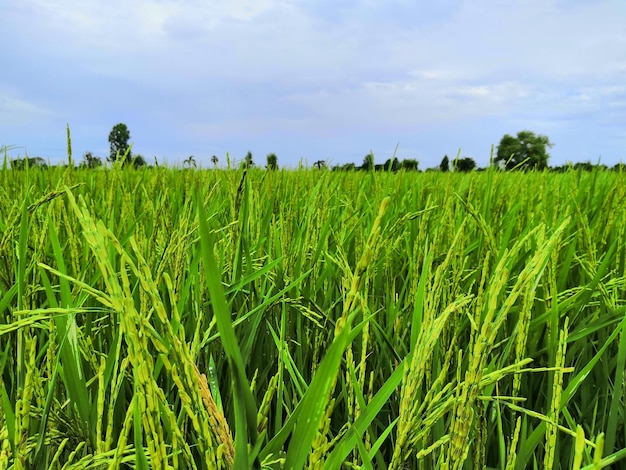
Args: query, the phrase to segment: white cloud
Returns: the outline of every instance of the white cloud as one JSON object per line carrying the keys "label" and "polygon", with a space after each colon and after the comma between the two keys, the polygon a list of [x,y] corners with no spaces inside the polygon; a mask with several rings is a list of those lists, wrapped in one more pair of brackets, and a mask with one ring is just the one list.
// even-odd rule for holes
{"label": "white cloud", "polygon": [[25,0],[0,6],[10,36],[15,38],[16,60],[39,62],[45,68],[46,90],[9,76],[0,80],[16,91],[10,98],[34,107],[22,116],[36,116],[35,109],[61,108],[61,114],[95,115],[122,107],[136,112],[138,121],[157,120],[177,135],[213,138],[222,134],[255,137],[283,132],[305,135],[349,135],[357,130],[418,133],[426,126],[454,126],[493,117],[516,125],[523,122],[571,126],[573,121],[598,122],[601,115],[626,128],[624,104],[626,97],[626,7],[613,1],[575,2],[556,0],[444,0],[429,2],[354,0],[186,0],[140,0],[133,2],[94,0],[77,3],[69,0]]}
{"label": "white cloud", "polygon": [[[227,77],[241,82],[267,80],[309,82],[313,79],[327,83],[348,80],[359,82],[384,79],[397,74],[426,73],[423,78],[437,79],[450,75],[501,80],[519,80],[520,76],[563,78],[602,76],[609,72],[616,73],[626,60],[626,34],[622,26],[626,16],[619,5],[606,2],[564,10],[559,2],[532,0],[523,2],[495,0],[460,1],[455,8],[450,7],[446,22],[427,26],[418,21],[421,9],[408,2],[345,2],[346,13],[339,21],[327,19],[327,11],[317,11],[317,17],[307,13],[312,1],[238,0],[228,2],[191,0],[184,2],[142,0],[130,3],[119,0],[89,2],[26,0],[22,8],[28,9],[29,30],[44,38],[52,33],[61,47],[56,48],[56,54],[81,60],[99,73],[116,69],[116,77],[125,73],[111,66],[115,63],[125,65],[129,79],[160,80],[153,75],[170,73],[175,81],[184,76]],[[406,17],[387,19],[384,13],[390,9]],[[55,49],[53,44],[41,44],[45,48]],[[341,6],[334,7],[328,6],[328,14]],[[412,16],[419,26],[412,26]]]}
{"label": "white cloud", "polygon": [[131,53],[143,48],[152,50],[168,41],[168,25],[181,22],[206,33],[222,27],[232,21],[246,23],[254,21],[258,16],[278,8],[287,7],[287,2],[276,0],[231,0],[227,2],[212,0],[188,0],[184,2],[173,0],[138,0],[130,3],[121,0],[76,2],[69,0],[24,0],[20,9],[28,20],[47,31],[53,31],[60,37],[78,41],[70,44],[70,48],[83,49],[88,45],[100,47],[99,52],[119,52],[122,48]]}
{"label": "white cloud", "polygon": [[0,124],[5,126],[31,122],[49,118],[54,116],[53,112],[45,108],[15,96],[9,90],[0,90]]}

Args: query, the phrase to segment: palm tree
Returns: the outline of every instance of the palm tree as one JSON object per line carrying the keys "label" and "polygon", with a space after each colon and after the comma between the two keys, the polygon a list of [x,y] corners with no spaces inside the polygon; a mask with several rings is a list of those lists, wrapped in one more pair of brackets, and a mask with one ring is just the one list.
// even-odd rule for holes
{"label": "palm tree", "polygon": [[325,160],[317,160],[313,165],[319,169],[326,168],[327,166]]}
{"label": "palm tree", "polygon": [[190,169],[192,165],[195,168],[197,168],[197,163],[196,165],[195,157],[192,155],[188,157],[190,158],[184,160],[183,165],[183,166],[187,165]]}
{"label": "palm tree", "polygon": [[218,157],[215,155],[214,154],[211,158],[211,161],[216,168],[219,161]]}

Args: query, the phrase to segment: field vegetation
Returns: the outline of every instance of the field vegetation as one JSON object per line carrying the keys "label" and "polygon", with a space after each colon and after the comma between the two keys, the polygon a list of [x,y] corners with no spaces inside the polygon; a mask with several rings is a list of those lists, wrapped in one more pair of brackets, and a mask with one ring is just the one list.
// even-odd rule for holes
{"label": "field vegetation", "polygon": [[208,170],[122,167],[95,169],[69,167],[10,169],[0,168],[0,468],[29,469],[171,468],[358,469],[575,469],[618,468],[626,462],[625,388],[626,342],[626,179],[622,172],[507,173],[492,169],[468,174],[433,172],[333,172],[322,169],[266,171],[254,168]]}

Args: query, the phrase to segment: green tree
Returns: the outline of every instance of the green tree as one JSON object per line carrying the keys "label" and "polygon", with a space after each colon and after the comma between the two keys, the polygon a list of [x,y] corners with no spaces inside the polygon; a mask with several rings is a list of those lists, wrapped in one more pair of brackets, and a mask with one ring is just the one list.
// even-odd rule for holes
{"label": "green tree", "polygon": [[450,168],[449,165],[449,159],[447,155],[445,155],[442,160],[439,166],[440,170],[443,172],[448,172]]}
{"label": "green tree", "polygon": [[363,163],[361,167],[362,170],[369,171],[373,170],[375,165],[374,156],[372,152],[371,152],[364,156],[364,158]]}
{"label": "green tree", "polygon": [[129,142],[130,138],[130,133],[125,123],[117,123],[112,129],[109,135],[110,153],[108,160],[113,163],[117,161],[118,158],[123,158],[128,151],[128,154],[125,163],[130,163],[132,159]]}
{"label": "green tree", "polygon": [[275,153],[269,153],[266,157],[267,165],[267,169],[270,170],[277,170],[278,168],[277,157]]}
{"label": "green tree", "polygon": [[418,171],[419,167],[419,163],[418,160],[414,159],[404,159],[401,163],[402,170],[403,169],[407,171]]}
{"label": "green tree", "polygon": [[255,164],[253,160],[252,152],[250,151],[248,151],[244,160],[243,164],[245,168],[251,168],[255,166]]}
{"label": "green tree", "polygon": [[24,170],[28,164],[29,168],[37,167],[46,168],[47,165],[44,159],[40,157],[26,157],[24,158],[17,158],[10,161],[11,169]]}
{"label": "green tree", "polygon": [[327,165],[325,160],[318,160],[312,165],[314,166],[318,169],[323,169],[327,168]]}
{"label": "green tree", "polygon": [[138,154],[132,158],[132,163],[134,168],[137,169],[141,167],[143,167],[147,165],[145,158],[142,155]]}
{"label": "green tree", "polygon": [[453,164],[455,172],[470,172],[476,168],[476,163],[471,157],[465,157],[454,160]]}
{"label": "green tree", "polygon": [[542,170],[547,168],[549,156],[546,149],[553,146],[548,137],[543,135],[537,135],[530,131],[520,131],[515,138],[507,133],[503,136],[498,147],[497,154],[495,161],[499,166],[502,166],[508,170],[516,168],[526,170],[533,169]]}
{"label": "green tree", "polygon": [[192,155],[191,154],[188,158],[183,161],[183,167],[187,166],[189,168],[193,167],[194,168],[198,167],[194,156]]}
{"label": "green tree", "polygon": [[356,163],[346,163],[348,164],[341,165],[337,165],[332,168],[332,171],[355,171],[357,168],[355,164]]}
{"label": "green tree", "polygon": [[593,171],[594,167],[594,165],[589,161],[585,161],[587,162],[578,162],[573,165],[574,170],[584,171],[589,172]]}
{"label": "green tree", "polygon": [[102,164],[102,162],[100,158],[96,156],[94,156],[92,152],[88,151],[83,155],[83,160],[80,164],[80,167],[92,169],[100,167]]}
{"label": "green tree", "polygon": [[385,162],[384,166],[384,170],[387,171],[391,170],[392,172],[396,172],[401,168],[401,164],[397,157],[392,158],[394,159],[389,159]]}
{"label": "green tree", "polygon": [[211,161],[216,168],[219,161],[219,158],[215,155],[214,154],[211,158]]}

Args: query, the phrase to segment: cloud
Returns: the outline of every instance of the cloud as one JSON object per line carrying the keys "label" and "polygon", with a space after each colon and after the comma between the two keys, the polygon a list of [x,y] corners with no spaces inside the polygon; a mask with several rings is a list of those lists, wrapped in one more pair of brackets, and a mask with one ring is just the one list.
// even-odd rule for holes
{"label": "cloud", "polygon": [[[522,86],[512,83],[505,83],[485,85],[461,85],[449,83],[440,83],[434,84],[419,80],[384,81],[365,82],[350,90],[323,91],[314,94],[294,96],[294,100],[304,105],[311,115],[318,115],[325,119],[333,118],[340,126],[342,121],[354,126],[362,126],[369,128],[380,126],[382,122],[385,127],[402,129],[420,124],[433,124],[458,120],[473,116],[477,117],[502,112],[507,100],[524,93]],[[479,103],[483,105],[478,111],[476,107]]]}
{"label": "cloud", "polygon": [[[410,2],[343,1],[320,8],[314,1],[242,0],[227,2],[190,0],[186,2],[141,0],[130,4],[118,0],[85,2],[26,0],[22,9],[36,36],[55,35],[56,55],[82,60],[97,73],[111,72],[132,79],[138,75],[147,82],[159,81],[159,73],[175,80],[188,76],[233,79],[240,83],[276,80],[295,83],[313,83],[316,79],[322,86],[342,79],[352,83],[386,79],[424,69],[461,73],[468,78],[492,77],[501,80],[516,80],[520,75],[540,77],[601,76],[624,69],[626,34],[622,26],[624,10],[611,2],[597,2],[590,6],[573,8],[555,1],[477,1],[441,2],[442,6],[429,8]],[[55,49],[54,44],[43,44],[45,48]]]}
{"label": "cloud", "polygon": [[132,120],[139,136],[157,135],[163,140],[196,142],[225,136],[251,140],[293,135],[314,139],[354,139],[376,134],[436,135],[435,125],[455,129],[492,119],[510,128],[525,123],[575,132],[576,126],[625,126],[626,76],[626,7],[613,1],[579,2],[560,0],[444,0],[422,3],[405,0],[235,0],[227,3],[214,0],[140,0],[132,2],[94,0],[78,3],[67,0],[25,0],[0,5],[0,13],[5,19],[7,37],[15,38],[12,48],[1,51],[1,57],[22,71],[23,77],[0,76],[0,89],[11,88],[0,107],[33,107],[21,115],[41,119],[42,111],[53,109],[63,121],[79,121],[91,129],[106,128],[121,120]]}
{"label": "cloud", "polygon": [[23,123],[39,122],[40,123],[44,120],[52,118],[54,114],[51,110],[41,107],[36,104],[20,98],[14,95],[8,90],[4,90],[0,89],[0,125],[8,126]]}

